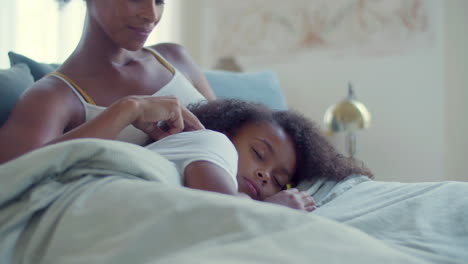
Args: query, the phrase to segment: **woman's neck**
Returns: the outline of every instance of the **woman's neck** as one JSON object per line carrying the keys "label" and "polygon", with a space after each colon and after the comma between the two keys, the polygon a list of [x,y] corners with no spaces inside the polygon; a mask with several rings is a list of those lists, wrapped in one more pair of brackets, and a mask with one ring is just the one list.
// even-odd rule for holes
{"label": "woman's neck", "polygon": [[119,46],[109,37],[107,33],[102,30],[101,26],[87,15],[83,33],[79,43],[72,55],[73,57],[86,58],[86,60],[90,65],[99,66],[103,66],[103,64],[115,66],[127,65],[133,58],[135,54],[135,51],[130,51]]}

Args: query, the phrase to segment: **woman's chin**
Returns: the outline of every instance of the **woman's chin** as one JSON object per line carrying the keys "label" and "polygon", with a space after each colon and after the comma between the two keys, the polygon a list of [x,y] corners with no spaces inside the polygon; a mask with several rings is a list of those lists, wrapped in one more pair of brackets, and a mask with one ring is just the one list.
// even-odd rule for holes
{"label": "woman's chin", "polygon": [[143,42],[143,40],[139,40],[127,41],[122,43],[121,41],[120,46],[120,47],[130,51],[136,51],[140,50],[145,46],[146,40],[146,38]]}

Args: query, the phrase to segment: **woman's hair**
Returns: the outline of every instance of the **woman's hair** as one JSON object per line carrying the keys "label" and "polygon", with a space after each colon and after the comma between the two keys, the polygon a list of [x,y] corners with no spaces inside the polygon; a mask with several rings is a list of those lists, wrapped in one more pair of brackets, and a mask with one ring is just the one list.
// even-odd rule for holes
{"label": "woman's hair", "polygon": [[272,110],[263,105],[255,103],[234,99],[225,99],[193,104],[188,107],[199,119],[205,128],[217,131],[226,135],[230,138],[234,137],[241,127],[254,122],[266,122],[273,123],[282,127],[292,140],[294,144],[296,155],[296,171],[292,181],[296,184],[306,179],[310,180],[314,179],[323,178],[331,179],[339,181],[352,174],[360,174],[372,177],[372,173],[361,164],[359,166],[354,159],[347,158],[336,151],[317,127],[309,120],[300,114],[291,110],[283,111],[278,111]]}

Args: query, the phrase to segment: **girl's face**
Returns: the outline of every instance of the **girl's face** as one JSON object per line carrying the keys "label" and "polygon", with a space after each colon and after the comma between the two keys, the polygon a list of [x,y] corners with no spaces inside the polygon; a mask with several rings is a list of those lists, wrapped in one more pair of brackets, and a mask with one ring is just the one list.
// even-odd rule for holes
{"label": "girl's face", "polygon": [[96,23],[105,34],[118,46],[130,50],[136,50],[141,49],[150,33],[160,20],[164,9],[164,0],[88,0],[88,10],[92,21]]}
{"label": "girl's face", "polygon": [[293,142],[289,136],[280,126],[266,122],[253,123],[243,126],[231,139],[238,152],[239,157],[237,178],[239,187],[238,191],[248,194],[253,199],[258,200],[262,200],[282,190],[286,184],[290,182],[295,172],[296,160],[296,155]]}

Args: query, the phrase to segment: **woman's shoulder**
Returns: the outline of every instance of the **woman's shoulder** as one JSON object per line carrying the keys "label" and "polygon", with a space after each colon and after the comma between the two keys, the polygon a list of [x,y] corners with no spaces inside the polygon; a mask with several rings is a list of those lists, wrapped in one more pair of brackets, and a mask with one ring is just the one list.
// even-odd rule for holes
{"label": "woman's shoulder", "polygon": [[[36,82],[24,92],[24,93],[19,99],[17,103],[17,107],[31,113],[37,114],[42,111],[43,112],[51,111],[52,112],[59,112],[62,114],[68,113],[70,116],[77,117],[76,115],[80,113],[82,107],[77,99],[76,95],[73,92],[67,85],[60,80],[51,76],[46,76]],[[36,109],[31,112],[32,109]]]}
{"label": "woman's shoulder", "polygon": [[154,50],[155,50],[159,53],[167,60],[171,63],[177,65],[186,63],[191,59],[186,51],[186,50],[182,45],[175,43],[160,43],[155,45],[153,45],[148,47]]}
{"label": "woman's shoulder", "polygon": [[184,75],[195,87],[204,97],[210,100],[216,98],[207,81],[199,67],[195,61],[191,57],[183,46],[175,43],[162,43],[148,47],[155,50],[159,53],[172,65],[184,74]]}
{"label": "woman's shoulder", "polygon": [[27,94],[33,94],[36,96],[40,96],[44,98],[50,98],[51,100],[58,99],[56,100],[73,97],[74,95],[70,88],[67,87],[67,84],[57,78],[50,76],[45,76],[34,83],[31,87],[27,89]]}

